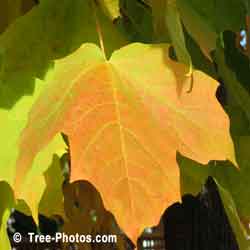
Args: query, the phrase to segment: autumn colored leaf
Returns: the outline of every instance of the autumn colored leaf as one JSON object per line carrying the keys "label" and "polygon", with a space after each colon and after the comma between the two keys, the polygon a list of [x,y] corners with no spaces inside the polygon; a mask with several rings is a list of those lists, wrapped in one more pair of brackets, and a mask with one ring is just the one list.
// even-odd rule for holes
{"label": "autumn colored leaf", "polygon": [[202,186],[207,177],[211,176],[216,180],[222,200],[233,230],[236,236],[240,249],[250,249],[250,242],[247,238],[247,233],[242,223],[242,218],[249,220],[250,216],[249,194],[249,190],[245,188],[248,185],[250,168],[249,160],[249,156],[246,152],[250,144],[250,136],[242,136],[237,138],[236,145],[237,152],[236,153],[238,162],[240,166],[240,170],[235,169],[229,162],[222,162],[218,161],[209,163],[205,168],[201,165],[184,157],[178,156],[177,159],[180,167],[181,177],[181,185],[182,195],[187,194],[191,194],[195,195],[200,192]]}
{"label": "autumn colored leaf", "polygon": [[250,241],[246,236],[246,229],[249,235],[249,227],[247,225],[244,229],[243,223],[250,221],[249,189],[247,187],[249,182],[250,166],[250,157],[248,153],[250,145],[250,131],[249,122],[244,111],[240,109],[240,106],[235,105],[238,103],[229,103],[225,108],[230,117],[231,125],[230,131],[234,141],[237,161],[239,165],[240,169],[236,169],[229,161],[211,161],[205,168],[196,162],[179,155],[178,154],[177,161],[180,167],[181,179],[181,186],[182,194],[190,193],[192,194],[196,194],[200,191],[203,184],[207,177],[211,176],[216,179],[218,185],[221,192],[221,197],[233,230],[236,236],[240,249],[250,249]]}
{"label": "autumn colored leaf", "polygon": [[[250,220],[250,212],[248,184],[249,180],[250,113],[249,60],[239,39],[235,48],[234,34],[249,30],[246,20],[250,7],[250,0],[226,0],[202,2],[198,0],[69,0],[43,0],[39,1],[29,0],[4,0],[0,5],[0,135],[2,145],[0,152],[0,247],[10,249],[6,225],[12,208],[32,216],[38,225],[38,212],[50,217],[58,213],[64,220],[64,231],[69,233],[82,232],[93,235],[97,233],[114,234],[121,228],[135,243],[143,229],[157,224],[163,211],[184,193],[194,193],[199,191],[207,176],[212,176],[216,182],[225,208],[240,249],[250,250],[249,243],[243,225],[247,226]],[[123,240],[115,246],[120,250],[124,247]],[[193,64],[194,71],[191,76],[187,73]],[[83,182],[88,183],[84,188],[78,184]],[[109,250],[107,245],[100,248]],[[83,249],[89,249],[84,243]],[[128,42],[136,42],[127,46]]]}
{"label": "autumn colored leaf", "polygon": [[[57,58],[61,58],[72,52],[84,42],[89,42],[98,43],[98,36],[96,30],[96,20],[94,16],[88,14],[92,12],[93,8],[90,0],[74,0],[72,1],[64,0],[60,2],[53,0],[44,0],[25,15],[17,19],[0,37],[0,122],[1,126],[0,133],[1,142],[6,142],[0,151],[0,181],[5,181],[13,185],[16,168],[16,163],[19,152],[19,139],[21,132],[26,125],[28,113],[42,90],[46,85],[46,81],[39,80],[39,78],[46,79],[48,71],[53,70],[53,61]],[[53,161],[53,155],[61,156],[65,151],[66,146],[59,133],[50,143],[49,155],[43,151],[46,154],[37,155],[36,159],[32,162],[31,170],[20,193],[29,206],[36,221],[38,220],[38,206],[46,185],[44,178],[43,172],[46,171]],[[96,9],[96,15],[99,19],[103,34],[103,38],[106,44],[106,53],[109,53],[125,44],[123,38],[112,23],[102,12],[97,6]],[[25,1],[25,8],[29,7],[28,2],[30,1]],[[33,190],[29,188],[35,182]],[[51,154],[52,150],[55,154]]]}
{"label": "autumn colored leaf", "polygon": [[98,6],[96,9],[96,15],[93,14],[93,7],[92,0],[72,0],[74,1],[62,0],[59,5],[57,0],[43,0],[39,5],[35,7],[23,17],[17,19],[0,37],[0,64],[1,68],[0,77],[0,108],[11,109],[17,101],[25,95],[33,95],[35,88],[35,82],[36,78],[44,79],[49,69],[53,67],[53,60],[64,57],[78,48],[82,43],[89,42],[99,44],[98,35],[96,29],[96,16],[99,20],[100,28],[102,29],[103,37],[106,46],[106,52],[109,56],[115,50],[127,44],[123,37],[109,19],[103,13]]}
{"label": "autumn colored leaf", "polygon": [[[190,94],[186,92],[190,85],[190,78],[185,76],[186,66],[172,61],[167,56],[169,45],[148,45],[135,43],[116,51],[107,62],[101,51],[95,44],[86,44],[66,58],[56,61],[54,72],[50,74],[50,79],[43,93],[33,107],[30,113],[28,123],[22,134],[20,145],[20,151],[17,163],[16,190],[17,190],[37,153],[41,154],[50,140],[59,132],[65,133],[69,138],[71,154],[71,181],[84,179],[94,184],[102,196],[105,208],[113,213],[122,229],[134,242],[145,227],[157,224],[161,214],[167,206],[180,198],[179,181],[179,172],[176,160],[176,151],[202,163],[206,163],[211,159],[223,160],[228,159],[235,163],[233,144],[229,134],[229,119],[216,99],[215,94],[218,83],[200,71],[193,71],[194,88]],[[179,86],[183,86],[183,91],[179,92]]]}
{"label": "autumn colored leaf", "polygon": [[[236,158],[240,169],[236,169],[229,161],[211,161],[205,168],[196,162],[179,155],[177,157],[177,161],[180,167],[181,179],[181,186],[182,194],[190,193],[193,194],[197,194],[200,190],[204,182],[208,176],[212,176],[216,180],[226,212],[227,212],[230,223],[237,239],[239,245],[239,249],[250,249],[250,243],[249,236],[247,238],[247,233],[249,234],[249,228],[246,222],[250,221],[249,189],[247,187],[249,182],[250,166],[250,157],[248,152],[250,145],[250,130],[249,121],[241,105],[237,105],[237,102],[230,102],[224,107],[230,118],[230,131],[234,141]],[[243,64],[240,65],[244,68]]]}

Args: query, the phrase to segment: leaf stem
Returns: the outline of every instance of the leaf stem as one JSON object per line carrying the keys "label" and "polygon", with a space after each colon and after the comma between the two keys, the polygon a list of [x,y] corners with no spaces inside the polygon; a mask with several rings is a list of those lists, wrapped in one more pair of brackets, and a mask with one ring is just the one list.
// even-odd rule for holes
{"label": "leaf stem", "polygon": [[97,4],[95,0],[92,0],[92,3],[94,16],[96,23],[96,27],[98,35],[100,46],[102,52],[105,59],[107,59],[105,51],[103,36],[99,20],[97,14],[96,8],[96,4]]}

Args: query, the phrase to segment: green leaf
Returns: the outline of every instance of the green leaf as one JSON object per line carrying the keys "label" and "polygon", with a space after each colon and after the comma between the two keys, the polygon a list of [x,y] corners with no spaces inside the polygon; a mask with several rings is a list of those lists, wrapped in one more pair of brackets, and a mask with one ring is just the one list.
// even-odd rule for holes
{"label": "green leaf", "polygon": [[8,14],[6,10],[7,10],[8,6],[8,5],[7,1],[1,1],[0,10],[0,34],[5,30],[8,25]]}
{"label": "green leaf", "polygon": [[[64,142],[60,134],[57,134],[52,140],[47,147],[43,150],[34,158],[33,162],[27,163],[28,164],[32,164],[32,167],[24,178],[22,179],[23,183],[19,187],[15,189],[17,198],[25,200],[31,211],[31,213],[36,223],[38,224],[38,220],[39,204],[42,198],[44,191],[46,188],[46,180],[43,175],[46,170],[47,170],[49,166],[56,163],[51,161],[53,160],[55,161],[54,155],[55,154],[61,157],[65,151],[65,147]],[[56,176],[54,181],[60,181],[60,176]],[[27,145],[28,152],[33,153],[29,149],[29,145]],[[18,162],[23,160],[18,158],[17,165],[20,163]],[[35,184],[32,189],[30,188],[34,182]],[[17,172],[21,170],[17,169]],[[53,152],[54,154],[50,153]]]}
{"label": "green leaf", "polygon": [[128,39],[129,41],[134,42],[142,42],[149,43],[153,41],[154,37],[152,14],[150,8],[141,2],[140,1],[128,0],[120,0],[120,7],[122,16],[117,20],[117,25],[121,28]]}
{"label": "green leaf", "polygon": [[[53,0],[43,0],[38,6],[34,8],[26,15],[20,18],[3,33],[0,37],[0,121],[1,125],[0,136],[1,141],[5,141],[5,146],[0,152],[0,180],[4,180],[13,185],[19,151],[19,144],[22,131],[26,125],[28,114],[33,104],[42,91],[46,87],[46,83],[36,78],[41,77],[45,79],[49,70],[53,68],[53,59],[65,56],[78,47],[84,42],[89,41],[99,44],[99,39],[96,28],[96,18],[93,14],[93,6],[90,1],[84,0],[64,0],[60,2]],[[33,216],[36,221],[38,220],[38,204],[42,196],[45,186],[43,174],[51,164],[53,155],[48,153],[46,150],[37,156],[31,163],[32,167],[22,189],[18,190],[20,199],[24,199],[30,207]],[[97,8],[96,12],[98,20],[101,25],[107,55],[112,52],[115,48],[119,48],[125,41],[108,18]],[[65,145],[60,135],[57,135],[52,141],[48,150],[60,156],[65,150]],[[32,152],[28,145],[24,145],[25,151]],[[36,179],[35,188],[31,189],[30,188]]]}
{"label": "green leaf", "polygon": [[153,22],[154,30],[154,37],[157,42],[169,42],[170,39],[169,36],[167,28],[166,18],[167,6],[167,0],[160,0],[156,1],[152,0],[149,0],[149,3],[152,9]]}
{"label": "green leaf", "polygon": [[9,25],[15,21],[15,19],[23,14],[22,9],[22,0],[4,0],[6,1],[1,1],[0,6],[0,34],[6,29],[8,25]]}
{"label": "green leaf", "polygon": [[62,185],[64,180],[60,158],[56,155],[54,155],[52,164],[44,174],[45,179],[46,183],[46,187],[40,202],[39,205],[39,213],[43,214],[49,217],[56,215],[64,216],[63,201]]}
{"label": "green leaf", "polygon": [[[16,156],[18,169],[18,178],[16,191],[18,198],[26,201],[30,208],[33,216],[36,221],[38,221],[38,205],[46,186],[43,174],[51,163],[53,155],[57,153],[60,157],[64,153],[66,148],[63,139],[59,133],[56,137],[52,137],[49,139],[53,139],[48,146],[44,147],[42,140],[37,138],[43,133],[41,129],[38,133],[36,132],[28,141],[19,145],[20,151],[22,154],[18,156],[18,160]],[[91,62],[96,60],[95,50],[90,50],[82,56],[82,54],[78,54],[69,56],[72,60],[72,64],[68,64],[66,59],[67,70],[65,71],[65,64],[63,58],[61,65],[54,70],[51,70],[47,75],[45,87],[46,87],[43,91],[46,95],[46,102],[52,98],[54,98],[54,92],[50,90],[51,86],[48,84],[56,72],[60,78],[60,72],[64,72],[66,74],[64,79],[70,79],[75,77],[78,73],[84,70],[88,70],[91,65]],[[36,187],[33,189],[28,188],[34,181],[36,179]],[[96,58],[103,61],[103,56],[100,51]],[[9,157],[13,156],[13,150],[9,152]],[[68,88],[68,83],[66,80],[64,88]],[[60,91],[60,99],[63,88],[61,84]],[[14,161],[11,166],[12,168],[16,166]],[[32,145],[35,140],[40,143],[34,143],[37,145]],[[36,131],[37,127],[36,125],[32,128]],[[26,169],[29,165],[29,170],[27,173]],[[48,120],[42,122],[47,124]],[[67,94],[66,89],[64,89],[66,96]],[[47,132],[47,127],[43,127]],[[22,183],[22,188],[18,185]],[[41,151],[37,156],[35,155],[40,151]],[[3,130],[5,135],[6,131]],[[40,84],[36,84],[37,87]],[[21,111],[19,112],[23,113],[25,112]],[[30,169],[30,163],[32,167]],[[35,158],[33,162],[33,157]],[[70,98],[69,94],[68,98]]]}
{"label": "green leaf", "polygon": [[4,0],[6,1],[1,1],[0,6],[0,34],[5,31],[8,26],[9,25],[13,23],[18,17],[24,14],[28,11],[35,5],[35,1],[33,0]]}
{"label": "green leaf", "polygon": [[11,247],[11,245],[8,237],[7,228],[7,222],[11,213],[12,212],[8,209],[6,209],[3,213],[2,215],[0,229],[0,237],[1,247],[4,247],[4,249],[9,250],[13,249]]}
{"label": "green leaf", "polygon": [[[59,5],[57,0],[44,0],[36,7],[26,15],[18,19],[0,38],[0,107],[6,108],[10,108],[24,95],[32,95],[34,91],[35,77],[43,78],[50,67],[53,67],[53,60],[63,57],[72,52],[85,42],[90,42],[99,44],[99,39],[96,27],[96,19],[93,13],[93,7],[92,0],[62,0]],[[112,51],[123,46],[126,42],[109,19],[97,8],[97,15],[105,44],[105,49],[108,56],[112,53]]]}
{"label": "green leaf", "polygon": [[154,21],[154,28],[156,40],[161,42],[165,40],[170,40],[174,48],[178,61],[183,63],[189,66],[191,71],[192,67],[192,63],[191,58],[187,49],[186,46],[184,34],[178,8],[176,5],[176,1],[162,0],[157,1],[151,0],[150,4],[152,8],[153,17]]}
{"label": "green leaf", "polygon": [[22,0],[7,0],[8,8],[7,10],[8,14],[8,23],[11,24],[14,20],[20,16],[21,16],[22,12]]}
{"label": "green leaf", "polygon": [[119,0],[99,0],[99,2],[101,6],[104,10],[105,13],[113,20],[120,16],[119,4]]}
{"label": "green leaf", "polygon": [[209,54],[216,46],[216,41],[217,35],[225,30],[240,31],[245,25],[245,8],[241,1],[235,0],[208,1],[193,0],[176,0],[179,9],[181,14],[181,18],[187,30],[191,35],[198,43],[206,55],[209,56]]}
{"label": "green leaf", "polygon": [[179,62],[181,62],[189,66],[189,71],[191,74],[192,68],[192,63],[191,58],[187,49],[186,46],[184,34],[182,27],[181,18],[180,20],[179,10],[177,9],[176,2],[172,0],[168,0],[167,2],[166,13],[166,21],[169,34],[176,53]]}
{"label": "green leaf", "polygon": [[12,191],[9,185],[5,182],[0,182],[0,201],[1,199],[0,206],[0,236],[1,248],[7,250],[11,250],[11,248],[8,236],[7,229],[7,222],[11,213],[11,210],[14,206],[14,196]]}
{"label": "green leaf", "polygon": [[[215,61],[217,65],[218,74],[222,79],[229,94],[232,99],[230,101],[239,106],[244,112],[250,122],[250,94],[249,79],[250,81],[249,72],[249,61],[235,48],[234,43],[234,39],[231,38],[232,33],[225,33],[224,35],[225,39],[224,43],[226,47],[224,49],[218,44],[215,54]],[[231,47],[227,47],[229,43]]]}
{"label": "green leaf", "polygon": [[18,199],[16,204],[15,205],[14,209],[28,216],[32,216],[32,215],[31,211],[29,207],[25,201],[21,199]]}
{"label": "green leaf", "polygon": [[[240,170],[235,169],[231,163],[222,161],[211,162],[205,167],[203,165],[184,157],[178,155],[177,159],[180,167],[181,175],[181,186],[182,194],[189,193],[193,194],[197,194],[201,188],[208,176],[214,177],[222,188],[226,190],[232,197],[233,201],[235,204],[239,218],[243,220],[250,220],[250,215],[249,192],[248,185],[249,187],[250,165],[250,156],[248,152],[250,145],[250,136],[240,136],[235,139],[236,153],[237,160],[239,164]],[[224,203],[225,207],[230,207],[230,203]],[[236,221],[235,215],[231,219]],[[238,226],[233,229],[237,230]],[[242,233],[237,231],[236,231],[236,233]]]}
{"label": "green leaf", "polygon": [[242,224],[238,215],[237,209],[232,198],[232,197],[229,192],[225,189],[215,180],[218,187],[219,192],[226,212],[236,237],[238,245],[239,245],[239,249],[244,250],[250,250],[250,239],[247,238],[250,236],[248,236],[246,231]]}
{"label": "green leaf", "polygon": [[196,69],[200,70],[205,73],[216,79],[216,74],[215,70],[214,63],[207,58],[202,52],[199,46],[191,36],[184,30],[186,46],[189,53],[191,57],[192,62],[194,69]]}
{"label": "green leaf", "polygon": [[[0,180],[4,180],[12,185],[14,180],[15,171],[15,167],[19,149],[18,151],[19,138],[26,124],[28,118],[28,114],[30,109],[42,90],[45,84],[37,79],[34,91],[33,96],[24,96],[13,106],[11,110],[0,109],[0,120],[1,126],[0,135],[1,141],[5,142],[5,146],[1,148],[0,153],[0,159],[1,163],[0,168]],[[9,96],[5,96],[4,100],[7,100]]]}
{"label": "green leaf", "polygon": [[242,136],[244,137],[239,137],[236,145],[237,157],[238,163],[239,161],[240,170],[236,170],[233,165],[228,162],[222,162],[218,161],[209,163],[207,168],[201,167],[204,166],[195,162],[179,156],[178,160],[180,167],[182,175],[182,189],[184,193],[198,193],[201,187],[202,183],[204,183],[207,177],[210,176],[215,177],[223,187],[225,187],[231,194],[234,200],[239,213],[242,218],[250,219],[250,214],[249,193],[248,186],[250,171],[250,157],[247,151],[250,146],[250,137]]}
{"label": "green leaf", "polygon": [[247,9],[248,16],[250,16],[250,0],[245,0],[245,4]]}
{"label": "green leaf", "polygon": [[247,117],[244,111],[238,106],[232,102],[231,103],[226,105],[225,108],[226,111],[230,118],[230,129],[232,137],[235,138],[242,136],[249,136],[250,134],[250,122]]}
{"label": "green leaf", "polygon": [[[230,197],[229,203],[224,203],[225,208],[233,211],[231,211],[228,215],[234,230],[239,236],[236,237],[242,241],[240,244],[245,244],[242,240],[242,235],[246,233],[237,230],[243,226],[238,223],[238,217],[244,222],[250,220],[249,188],[248,190],[250,171],[250,156],[248,151],[250,146],[250,122],[247,118],[245,112],[238,105],[233,102],[229,102],[225,108],[230,118],[231,124],[230,130],[234,141],[236,153],[236,158],[239,165],[239,170],[236,170],[231,163],[223,161],[210,162],[205,169],[202,164],[200,164],[178,155],[177,160],[179,164],[181,173],[181,185],[182,193],[188,193],[197,194],[208,176],[212,176],[216,179],[218,184],[229,194],[225,194]],[[237,217],[234,212],[234,205],[237,210]],[[236,226],[232,224],[236,222]],[[234,215],[230,214],[230,213],[234,213]],[[239,249],[245,249],[244,247]]]}

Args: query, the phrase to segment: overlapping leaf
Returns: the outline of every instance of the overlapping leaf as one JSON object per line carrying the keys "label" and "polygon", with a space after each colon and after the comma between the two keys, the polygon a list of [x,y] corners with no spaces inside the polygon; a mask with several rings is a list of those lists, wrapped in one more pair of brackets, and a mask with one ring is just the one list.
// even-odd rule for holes
{"label": "overlapping leaf", "polygon": [[119,0],[99,0],[100,5],[101,5],[104,10],[105,13],[113,20],[120,16],[119,4]]}
{"label": "overlapping leaf", "polygon": [[140,1],[128,0],[120,0],[121,17],[117,20],[117,22],[118,26],[122,29],[128,38],[130,42],[150,42],[150,43],[154,40],[153,29],[153,23],[151,9]]}
{"label": "overlapping leaf", "polygon": [[[228,120],[215,99],[216,82],[200,72],[194,71],[194,88],[191,94],[184,93],[191,83],[191,79],[185,77],[186,68],[167,59],[167,47],[161,45],[151,46],[135,44],[116,52],[109,61],[105,60],[99,49],[92,45],[87,44],[67,58],[57,61],[53,69],[53,60],[65,56],[76,49],[84,42],[100,43],[97,35],[95,17],[90,0],[63,0],[59,3],[53,0],[43,0],[38,7],[12,25],[0,38],[0,120],[1,124],[0,137],[5,143],[0,152],[0,180],[6,180],[12,185],[16,166],[18,167],[16,189],[19,198],[24,199],[29,206],[34,218],[38,218],[38,208],[49,216],[61,210],[61,206],[55,206],[50,210],[46,209],[45,201],[61,199],[60,187],[62,182],[62,174],[55,175],[56,186],[50,185],[51,181],[47,179],[47,191],[42,195],[46,185],[43,174],[50,165],[52,171],[58,170],[59,164],[57,155],[62,155],[66,148],[59,133],[63,132],[69,135],[72,159],[71,180],[86,179],[92,182],[99,190],[104,200],[105,207],[114,213],[120,225],[134,241],[143,227],[157,223],[162,210],[179,197],[179,175],[175,157],[177,149],[184,155],[205,164],[210,159],[229,159],[234,162],[232,143],[229,136]],[[242,249],[246,246],[241,230],[238,216],[249,221],[248,183],[249,169],[248,159],[249,135],[250,108],[246,65],[232,53],[231,58],[241,66],[240,70],[231,65],[227,57],[229,52],[219,47],[216,52],[215,60],[218,65],[219,75],[223,80],[230,95],[230,101],[236,103],[238,119],[246,115],[248,119],[246,127],[239,122],[232,124],[231,129],[240,130],[241,139],[236,143],[240,172],[234,169],[232,164],[217,162],[217,166],[204,170],[205,175],[196,175],[188,159],[185,163],[188,178],[186,184],[192,192],[192,187],[200,188],[203,178],[209,174],[216,177],[224,204]],[[182,19],[188,31],[207,55],[214,48],[217,35],[226,29],[237,31],[244,26],[245,21],[243,3],[249,12],[249,0],[212,1],[200,4],[199,0],[177,0]],[[118,20],[120,26],[132,41],[154,42],[151,10],[141,1],[121,0],[122,17]],[[109,20],[97,9],[96,13],[102,30],[106,53],[109,57],[113,51],[126,43]],[[14,203],[10,189],[0,183],[0,198],[5,206],[0,207],[0,240],[6,249],[9,247],[5,225]],[[186,49],[178,15],[169,16],[168,24],[175,20],[176,27],[172,26],[172,40],[176,49]],[[118,0],[98,0],[112,21],[119,15]],[[19,8],[13,8],[12,13],[5,12],[0,7],[0,32],[19,15]],[[194,63],[199,68],[210,73],[210,64],[208,71],[199,58]],[[32,111],[27,125],[28,113],[35,102]],[[167,23],[159,21],[160,30]],[[183,63],[189,56],[183,52],[184,57]],[[43,82],[36,77],[45,78]],[[181,85],[185,88],[180,93]],[[233,112],[230,106],[228,112]],[[158,3],[164,1],[150,1]]]}
{"label": "overlapping leaf", "polygon": [[[122,234],[120,229],[115,220],[114,216],[109,212],[105,210],[102,200],[99,193],[91,184],[86,181],[78,181],[71,183],[65,183],[63,187],[64,199],[64,205],[66,217],[64,225],[62,230],[68,234],[76,234],[76,233],[88,235],[91,234],[93,237],[98,234],[101,235],[117,235],[117,239],[116,246],[118,250],[126,250],[126,244],[125,240],[128,240]],[[77,244],[79,250],[85,250],[95,248],[94,246],[86,243],[87,244]],[[99,242],[98,247],[104,250],[109,250],[113,249],[112,244],[100,244]],[[67,250],[69,244],[65,243],[64,246]]]}
{"label": "overlapping leaf", "polygon": [[[18,19],[0,38],[0,107],[5,108],[10,108],[24,95],[32,95],[34,91],[35,77],[43,78],[46,73],[53,65],[52,60],[63,57],[72,52],[84,42],[91,42],[99,44],[98,35],[96,31],[96,19],[93,10],[94,7],[91,0],[75,0],[71,1],[65,0],[61,1],[59,5],[56,0],[44,0],[29,13],[23,17]],[[111,54],[113,50],[122,47],[126,42],[109,19],[105,17],[101,11],[97,8],[97,15],[103,34],[107,55]]]}
{"label": "overlapping leaf", "polygon": [[194,0],[176,0],[178,7],[180,11],[182,20],[186,28],[191,35],[197,42],[200,46],[205,54],[209,56],[209,54],[212,50],[216,48],[216,43],[217,35],[226,30],[239,31],[245,26],[245,8],[242,2],[237,0],[206,1]]}
{"label": "overlapping leaf", "polygon": [[192,68],[192,63],[191,58],[188,51],[186,47],[185,39],[183,30],[180,16],[179,11],[177,7],[176,0],[164,0],[156,1],[152,0],[151,3],[154,20],[156,37],[159,41],[164,40],[164,37],[169,37],[174,48],[179,62],[184,63],[190,67],[190,73]]}
{"label": "overlapping leaf", "polygon": [[71,184],[67,183],[63,186],[64,200],[65,220],[64,231],[70,234],[77,233],[84,233],[85,235],[89,234],[94,233],[94,228],[98,226],[103,218],[105,211],[102,200],[99,193],[96,190],[91,184],[85,181],[78,181]]}
{"label": "overlapping leaf", "polygon": [[[71,153],[71,181],[85,179],[94,184],[101,194],[106,208],[114,214],[120,226],[134,242],[144,227],[157,224],[161,214],[166,207],[180,198],[179,185],[179,174],[175,156],[177,150],[183,154],[202,163],[206,163],[211,159],[223,160],[228,159],[235,163],[233,145],[229,133],[229,119],[215,98],[215,93],[218,83],[200,71],[194,71],[193,78],[195,83],[191,94],[184,91],[190,87],[190,78],[185,76],[186,67],[167,58],[168,45],[148,45],[136,43],[125,47],[113,53],[108,62],[98,47],[92,44],[86,44],[69,56],[56,62],[54,71],[50,76],[45,90],[33,107],[30,114],[28,123],[22,134],[17,169],[16,185],[19,185],[37,153],[42,153],[48,143],[59,131],[68,135]],[[179,91],[179,86],[183,86],[183,92]],[[214,143],[215,137],[219,143]]]}
{"label": "overlapping leaf", "polygon": [[7,1],[1,1],[0,6],[0,35],[5,29],[6,31],[7,26],[11,24],[15,19],[23,14],[22,5],[22,0],[17,0],[9,1],[5,0]]}
{"label": "overlapping leaf", "polygon": [[39,206],[39,213],[43,214],[49,217],[56,215],[64,216],[63,201],[62,185],[64,180],[61,164],[60,158],[59,157],[55,155],[52,163],[48,170],[44,173],[46,184],[46,188],[40,201]]}
{"label": "overlapping leaf", "polygon": [[250,250],[250,240],[248,235],[242,224],[238,215],[237,209],[231,195],[230,194],[227,189],[223,188],[217,181],[218,190],[219,188],[220,195],[224,204],[225,210],[229,218],[230,223],[236,236],[237,241],[239,248],[239,249]]}
{"label": "overlapping leaf", "polygon": [[190,193],[192,194],[196,194],[200,191],[201,187],[208,176],[213,176],[216,180],[220,191],[224,206],[226,210],[233,229],[236,235],[240,249],[250,249],[250,242],[247,238],[247,235],[241,220],[243,219],[249,222],[250,216],[249,196],[250,192],[246,187],[248,186],[250,169],[249,160],[249,156],[246,152],[250,144],[250,137],[243,136],[238,138],[236,144],[238,161],[240,166],[240,170],[236,170],[229,162],[212,162],[205,168],[196,162],[190,160],[179,156],[178,158],[178,162],[181,168],[181,180],[182,194]]}
{"label": "overlapping leaf", "polygon": [[224,32],[224,43],[225,47],[224,49],[218,44],[215,55],[215,61],[218,66],[218,74],[223,80],[227,90],[228,94],[233,102],[235,106],[239,106],[244,112],[250,123],[250,88],[249,83],[250,79],[249,75],[250,69],[249,59],[238,50],[235,46],[235,35],[231,32]]}
{"label": "overlapping leaf", "polygon": [[[22,130],[26,125],[28,114],[33,104],[46,84],[37,78],[46,78],[47,72],[53,68],[53,60],[66,55],[78,47],[84,42],[88,41],[98,43],[98,36],[96,30],[96,20],[94,16],[89,14],[93,12],[93,6],[90,1],[83,0],[61,1],[59,5],[57,1],[45,0],[26,15],[20,18],[3,33],[0,37],[0,118],[1,127],[0,134],[1,141],[6,142],[4,146],[0,151],[0,180],[4,180],[12,185],[14,180],[17,158],[19,151],[19,138]],[[45,182],[43,174],[52,162],[53,155],[47,154],[45,150],[33,160],[31,170],[21,192],[22,196],[30,207],[33,215],[36,220],[38,215],[38,205],[43,193],[45,186]],[[96,16],[100,19],[100,23],[103,33],[103,39],[107,43],[106,50],[107,55],[115,49],[125,44],[123,39],[110,21],[103,14],[97,7]],[[65,145],[60,135],[57,135],[51,142],[49,151],[61,156],[65,150]],[[36,186],[32,189],[29,187],[36,181]],[[26,151],[30,150],[27,144]]]}
{"label": "overlapping leaf", "polygon": [[169,38],[167,29],[166,24],[167,26],[166,19],[166,11],[168,3],[167,2],[169,1],[165,0],[161,0],[157,1],[149,0],[148,2],[152,9],[153,21],[154,30],[154,34],[156,41],[163,42],[161,41],[167,40],[164,42],[168,42]]}
{"label": "overlapping leaf", "polygon": [[0,236],[1,248],[6,249],[10,249],[10,244],[8,238],[7,227],[6,225],[10,215],[11,211],[11,209],[14,205],[14,198],[13,193],[9,185],[5,182],[0,182],[0,200],[1,198],[0,207]]}
{"label": "overlapping leaf", "polygon": [[250,249],[250,241],[247,237],[243,224],[250,221],[249,191],[248,186],[250,170],[250,160],[248,152],[250,144],[250,129],[249,122],[244,112],[233,102],[226,106],[226,109],[230,117],[231,123],[231,133],[234,139],[235,143],[237,162],[239,163],[240,169],[235,169],[231,163],[222,161],[210,162],[205,168],[196,162],[186,158],[178,156],[177,160],[179,164],[181,173],[181,180],[182,194],[188,193],[195,194],[199,192],[203,184],[208,176],[213,176],[216,180],[223,202],[223,204],[227,213],[238,242],[240,249]]}

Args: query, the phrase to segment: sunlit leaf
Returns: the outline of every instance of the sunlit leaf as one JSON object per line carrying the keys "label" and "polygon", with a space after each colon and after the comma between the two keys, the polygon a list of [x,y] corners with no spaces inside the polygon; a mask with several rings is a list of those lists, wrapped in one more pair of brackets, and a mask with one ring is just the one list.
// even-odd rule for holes
{"label": "sunlit leaf", "polygon": [[120,16],[119,5],[119,0],[99,0],[99,2],[106,13],[112,20],[115,19]]}
{"label": "sunlit leaf", "polygon": [[[120,226],[134,242],[145,227],[157,224],[161,214],[166,207],[180,198],[179,185],[179,172],[176,160],[176,154],[177,150],[186,156],[205,164],[211,159],[223,160],[228,159],[235,163],[233,144],[229,134],[229,119],[214,96],[218,83],[200,71],[193,71],[194,88],[190,94],[185,91],[190,85],[190,79],[184,75],[188,67],[173,61],[167,57],[168,45],[147,45],[137,43],[124,47],[112,54],[111,58],[107,61],[98,47],[92,44],[85,44],[78,50],[64,59],[56,61],[55,70],[51,73],[45,90],[31,110],[28,123],[22,134],[17,168],[16,185],[22,183],[24,176],[30,169],[30,165],[37,153],[42,154],[45,149],[48,154],[50,150],[45,147],[58,132],[63,132],[68,136],[70,145],[71,165],[71,181],[84,179],[94,184],[101,194],[106,209],[111,211],[115,216]],[[183,91],[178,90],[183,85]],[[215,137],[219,143],[214,143]]]}
{"label": "sunlit leaf", "polygon": [[[99,44],[98,35],[96,29],[96,17],[98,18],[102,29],[104,41],[107,43],[106,50],[107,55],[124,44],[124,40],[112,23],[97,7],[96,10],[96,16],[93,15],[93,7],[90,1],[82,0],[75,0],[71,1],[65,0],[59,2],[54,0],[43,0],[40,4],[25,15],[17,19],[0,37],[0,122],[1,124],[0,135],[1,140],[6,142],[4,146],[0,151],[0,180],[6,181],[11,185],[13,185],[16,168],[16,163],[19,152],[20,134],[26,124],[29,111],[46,84],[38,79],[38,77],[45,79],[49,70],[53,70],[53,60],[65,56],[77,48],[84,42],[88,41]],[[38,205],[43,193],[45,186],[45,182],[43,174],[51,164],[53,158],[53,154],[47,154],[46,149],[29,163],[32,164],[31,170],[22,189],[18,190],[22,195],[20,197],[26,201],[29,206],[36,221],[38,220]],[[56,135],[50,145],[49,153],[53,151],[60,156],[64,153],[66,147],[60,135]],[[23,149],[27,151],[31,150],[27,143]],[[30,188],[34,182],[37,184],[31,190]]]}
{"label": "sunlit leaf", "polygon": [[14,198],[13,193],[9,185],[5,182],[0,182],[0,201],[1,199],[0,206],[0,236],[1,248],[6,250],[10,250],[11,248],[10,243],[8,238],[7,227],[7,222],[11,213],[11,210],[14,206]]}
{"label": "sunlit leaf", "polygon": [[[246,188],[249,182],[250,166],[250,158],[248,153],[247,153],[250,146],[250,136],[239,136],[235,140],[237,160],[241,169],[237,170],[233,165],[228,162],[222,162],[218,161],[210,163],[205,167],[189,159],[178,156],[178,161],[181,172],[181,180],[182,194],[188,193],[197,194],[208,176],[213,176],[220,186],[220,190],[222,193],[222,198],[232,226],[237,237],[241,249],[247,249],[241,247],[247,244],[250,250],[250,241],[247,241],[246,233],[242,223],[239,219],[250,220],[249,190]],[[239,118],[236,122],[240,122]]]}
{"label": "sunlit leaf", "polygon": [[49,217],[56,215],[64,216],[63,201],[62,185],[64,180],[62,169],[61,162],[59,157],[55,155],[53,159],[53,161],[51,165],[44,174],[46,185],[46,187],[42,197],[39,204],[39,212]]}

